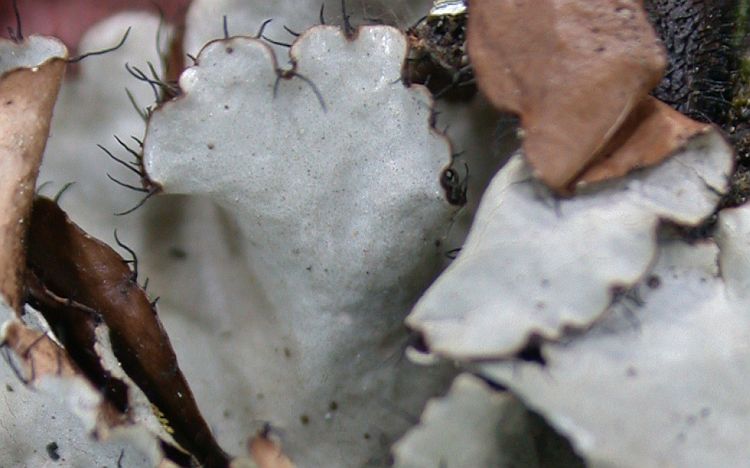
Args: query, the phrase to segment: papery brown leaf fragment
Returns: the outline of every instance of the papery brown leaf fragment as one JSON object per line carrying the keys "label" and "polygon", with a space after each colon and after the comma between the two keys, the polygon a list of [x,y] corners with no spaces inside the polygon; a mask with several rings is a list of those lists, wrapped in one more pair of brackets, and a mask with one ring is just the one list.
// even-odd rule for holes
{"label": "papery brown leaf fragment", "polygon": [[81,304],[97,312],[109,328],[113,351],[125,371],[165,416],[174,432],[174,439],[206,466],[228,466],[228,457],[217,444],[199,410],[184,376],[178,366],[175,354],[155,309],[124,260],[109,246],[91,237],[70,221],[64,212],[51,200],[37,197],[34,202],[31,224],[28,234],[28,266],[48,290],[55,295]]}
{"label": "papery brown leaf fragment", "polygon": [[666,65],[665,52],[647,18],[640,1],[634,0],[471,0],[469,14],[468,48],[479,88],[498,109],[520,115],[524,136],[523,147],[526,157],[541,180],[554,190],[564,193],[583,169],[596,159],[635,106],[659,83]]}
{"label": "papery brown leaf fragment", "polygon": [[602,152],[605,156],[597,160],[576,179],[577,184],[592,183],[624,175],[633,169],[654,165],[684,146],[690,138],[709,130],[712,126],[691,119],[655,98],[648,96],[632,112]]}
{"label": "papery brown leaf fragment", "polygon": [[35,188],[36,179],[47,139],[54,106],[66,65],[63,58],[55,57],[33,68],[19,68],[8,71],[0,77],[0,293],[18,315],[22,305],[23,273],[25,266],[23,241]]}

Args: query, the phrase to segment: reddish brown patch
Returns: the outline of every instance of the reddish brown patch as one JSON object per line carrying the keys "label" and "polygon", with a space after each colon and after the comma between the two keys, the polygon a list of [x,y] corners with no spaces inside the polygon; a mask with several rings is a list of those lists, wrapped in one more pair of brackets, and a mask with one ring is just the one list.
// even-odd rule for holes
{"label": "reddish brown patch", "polygon": [[253,459],[259,468],[294,468],[292,461],[281,451],[281,447],[268,437],[267,433],[262,433],[252,438],[248,442],[248,449]]}
{"label": "reddish brown patch", "polygon": [[[24,35],[35,34],[55,36],[61,39],[73,53],[80,53],[77,48],[81,37],[92,25],[118,12],[138,10],[143,11],[158,12],[159,8],[163,11],[167,21],[173,24],[182,24],[190,0],[17,0],[22,24],[22,31]],[[5,0],[0,6],[0,23],[3,33],[10,27],[15,29],[16,21],[11,0]]]}

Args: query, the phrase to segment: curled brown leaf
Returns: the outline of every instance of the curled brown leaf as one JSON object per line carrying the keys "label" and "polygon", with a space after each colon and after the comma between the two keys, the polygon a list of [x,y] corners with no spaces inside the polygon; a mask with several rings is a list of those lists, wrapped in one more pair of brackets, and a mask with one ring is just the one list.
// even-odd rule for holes
{"label": "curled brown leaf", "polygon": [[28,267],[51,294],[82,305],[98,314],[109,328],[113,351],[127,373],[165,417],[173,432],[174,439],[206,466],[228,466],[228,457],[218,445],[200,412],[185,378],[178,366],[177,359],[166,333],[158,317],[156,310],[125,261],[112,248],[87,234],[71,221],[63,211],[51,200],[37,197],[34,202],[32,220],[28,234]]}

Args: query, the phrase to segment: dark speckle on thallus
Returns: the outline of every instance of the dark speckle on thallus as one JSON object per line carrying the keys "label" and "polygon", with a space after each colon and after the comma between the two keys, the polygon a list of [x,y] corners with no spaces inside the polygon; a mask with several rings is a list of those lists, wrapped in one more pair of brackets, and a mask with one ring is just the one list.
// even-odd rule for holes
{"label": "dark speckle on thallus", "polygon": [[58,452],[59,447],[57,443],[56,442],[52,442],[48,444],[47,443],[46,450],[48,455],[52,461],[57,461],[61,458]]}

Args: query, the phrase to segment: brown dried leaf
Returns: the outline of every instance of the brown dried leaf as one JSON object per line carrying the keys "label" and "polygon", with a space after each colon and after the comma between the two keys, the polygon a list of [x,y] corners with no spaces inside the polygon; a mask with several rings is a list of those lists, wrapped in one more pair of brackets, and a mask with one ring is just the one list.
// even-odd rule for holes
{"label": "brown dried leaf", "polygon": [[694,121],[655,98],[649,96],[638,105],[608,144],[603,152],[605,156],[595,161],[577,180],[577,184],[592,183],[621,176],[633,169],[654,165],[682,148],[689,139],[710,129],[711,125]]}
{"label": "brown dried leaf", "polygon": [[36,179],[49,132],[50,120],[65,68],[65,61],[61,58],[54,58],[34,68],[19,68],[9,71],[0,77],[0,293],[12,308],[19,314],[22,303],[21,291],[23,286],[24,256],[23,240],[34,193]]}
{"label": "brown dried leaf", "polygon": [[70,220],[64,212],[51,200],[37,197],[34,202],[31,224],[28,233],[28,266],[50,293],[82,305],[97,312],[109,328],[113,350],[125,371],[164,415],[174,433],[174,439],[197,457],[206,466],[227,466],[227,456],[217,444],[199,410],[184,376],[178,366],[176,356],[156,311],[125,261],[109,246],[89,236]]}
{"label": "brown dried leaf", "polygon": [[468,49],[475,71],[478,86],[497,108],[519,114],[524,132],[523,150],[539,178],[554,190],[564,193],[580,172],[596,158],[633,109],[661,79],[666,64],[665,53],[643,10],[641,1],[627,0],[586,1],[582,0],[471,0],[469,14]]}

